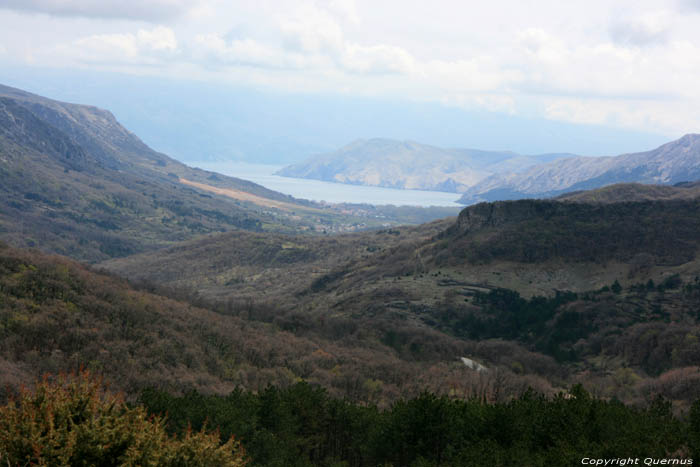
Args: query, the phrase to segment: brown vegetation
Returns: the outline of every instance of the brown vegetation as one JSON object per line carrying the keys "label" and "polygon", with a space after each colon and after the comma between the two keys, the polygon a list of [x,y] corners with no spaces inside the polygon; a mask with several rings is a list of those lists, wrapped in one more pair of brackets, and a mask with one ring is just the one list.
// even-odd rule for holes
{"label": "brown vegetation", "polygon": [[141,465],[180,466],[185,465],[241,467],[246,464],[244,451],[233,437],[221,445],[218,433],[207,433],[204,428],[197,432],[188,431],[179,439],[167,435],[163,418],[149,416],[143,407],[129,408],[121,397],[105,391],[99,379],[84,371],[70,376],[62,375],[52,381],[47,377],[35,384],[33,391],[24,388],[4,406],[0,406],[0,462],[9,465],[32,465],[43,466],[66,465],[110,465],[133,466]]}

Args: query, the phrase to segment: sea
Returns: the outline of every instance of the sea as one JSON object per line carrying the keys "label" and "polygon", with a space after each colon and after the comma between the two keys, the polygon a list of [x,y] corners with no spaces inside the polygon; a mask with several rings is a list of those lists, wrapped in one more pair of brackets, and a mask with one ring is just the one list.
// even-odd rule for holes
{"label": "sea", "polygon": [[432,191],[395,189],[346,184],[278,176],[273,173],[284,166],[235,162],[188,162],[188,165],[210,171],[251,181],[270,189],[298,198],[331,203],[352,203],[378,205],[413,206],[445,206],[464,207],[456,202],[461,194]]}

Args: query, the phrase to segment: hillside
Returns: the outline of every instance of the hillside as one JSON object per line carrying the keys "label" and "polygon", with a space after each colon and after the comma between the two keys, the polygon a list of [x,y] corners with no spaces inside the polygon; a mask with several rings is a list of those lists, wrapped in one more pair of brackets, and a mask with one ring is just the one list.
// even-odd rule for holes
{"label": "hillside", "polygon": [[301,163],[288,166],[277,172],[278,175],[343,183],[406,189],[414,189],[453,192],[461,192],[491,174],[506,171],[519,171],[529,166],[566,156],[561,154],[553,154],[534,156],[525,156],[510,152],[483,151],[471,149],[445,149],[414,142],[376,138],[367,140],[357,140],[331,153],[314,156]]}
{"label": "hillside", "polygon": [[[347,282],[361,290],[369,282],[408,275],[420,290],[418,295],[429,294],[437,281],[450,282],[450,277],[428,278],[427,273],[447,269],[458,275],[454,281],[513,289],[525,295],[550,294],[555,290],[585,291],[599,288],[619,278],[623,282],[633,279],[645,282],[653,276],[694,267],[700,242],[697,232],[700,227],[700,199],[680,199],[614,203],[598,203],[527,200],[478,204],[464,209],[456,221],[450,218],[416,227],[405,227],[323,238],[247,233],[223,234],[189,242],[164,250],[103,262],[100,266],[136,280],[148,280],[196,290],[208,297],[257,296],[286,296],[310,288],[314,282],[329,284]],[[686,279],[693,280],[692,272],[684,272]],[[295,280],[283,280],[295,271]],[[189,264],[186,271],[176,264]]]}
{"label": "hillside", "polygon": [[684,182],[674,185],[647,185],[635,183],[625,184],[616,184],[593,190],[572,192],[561,195],[554,199],[561,201],[588,203],[604,203],[650,201],[655,200],[694,199],[700,197],[700,182]]}
{"label": "hillside", "polygon": [[671,185],[700,179],[700,135],[688,134],[677,140],[670,142],[650,151],[638,153],[626,154],[614,157],[579,157],[567,158],[531,167],[519,173],[497,174],[484,179],[467,190],[458,202],[470,204],[481,201],[507,200],[525,198],[544,198],[580,190],[587,190],[618,183],[634,183]]}
{"label": "hillside", "polygon": [[[328,316],[304,336],[293,331],[285,315],[286,303],[242,301],[208,309],[196,305],[197,297],[184,297],[182,291],[172,292],[173,298],[148,292],[146,286],[136,289],[121,279],[95,271],[66,258],[16,249],[0,244],[0,397],[6,389],[30,383],[43,374],[87,368],[104,376],[114,389],[125,391],[131,398],[149,386],[180,392],[197,389],[206,393],[229,394],[235,387],[258,391],[271,384],[283,388],[301,379],[325,387],[333,396],[386,405],[399,397],[417,396],[423,389],[445,394],[458,380],[461,390],[476,390],[478,384],[488,388],[494,381],[480,377],[462,364],[455,356],[470,353],[475,344],[436,334],[442,350],[418,360],[399,355],[376,338],[372,329],[360,320],[356,321],[340,316]],[[511,395],[523,384],[513,376]]]}
{"label": "hillside", "polygon": [[[283,235],[268,233],[237,232],[220,234],[187,242],[166,249],[101,262],[98,266],[136,281],[148,281],[163,284],[183,290],[196,290],[198,294],[211,299],[261,300],[277,298],[292,303],[297,292],[311,286],[314,280],[333,271],[339,265],[358,258],[369,258],[404,241],[414,242],[419,239],[429,239],[454,222],[454,217],[415,227],[399,227],[368,232],[320,237]],[[181,264],[187,264],[188,268],[181,268]]]}
{"label": "hillside", "polygon": [[236,230],[296,232],[333,232],[358,229],[387,224],[420,222],[457,212],[447,208],[404,208],[352,205],[328,206],[297,199],[267,189],[251,182],[189,167],[151,149],[118,123],[108,111],[93,107],[59,102],[0,85],[0,238],[20,247],[35,247],[92,262],[154,249],[209,233]]}
{"label": "hillside", "polygon": [[[274,318],[245,314],[248,319],[271,321],[298,336],[319,336],[348,342],[359,337],[387,346],[403,360],[450,360],[452,338],[462,342],[468,355],[487,368],[498,368],[513,385],[523,376],[532,384],[547,387],[580,382],[596,394],[638,402],[658,392],[681,402],[700,395],[679,387],[698,378],[696,337],[700,335],[699,237],[700,204],[698,200],[651,201],[599,204],[528,200],[515,202],[485,203],[464,209],[457,220],[447,220],[424,226],[354,234],[325,239],[223,234],[177,248],[106,262],[104,267],[127,277],[199,292],[198,299],[224,311],[238,303],[275,303],[277,310]],[[171,271],[176,264],[189,264],[187,270]],[[328,330],[329,319],[344,325]]]}
{"label": "hillside", "polygon": [[285,196],[249,182],[192,169],[150,149],[120,125],[109,112],[91,107],[61,103],[2,86],[0,94],[0,231],[4,239],[20,246],[34,246],[91,261],[134,253],[205,233],[235,229],[261,230],[273,218],[261,214],[260,209],[238,205],[229,200],[194,190],[181,182],[189,179],[232,188],[275,200],[288,200]]}

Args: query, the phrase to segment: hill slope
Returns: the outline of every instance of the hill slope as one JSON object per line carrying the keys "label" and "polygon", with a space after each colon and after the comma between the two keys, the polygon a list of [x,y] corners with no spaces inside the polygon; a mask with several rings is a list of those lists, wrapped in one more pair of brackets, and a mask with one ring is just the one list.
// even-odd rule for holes
{"label": "hill slope", "polygon": [[610,157],[579,157],[562,159],[545,164],[537,165],[519,173],[499,174],[488,177],[467,190],[459,201],[465,204],[471,204],[475,202],[554,196],[567,192],[592,189],[617,183],[672,184],[700,179],[700,135],[688,134],[677,140],[668,143],[650,151]]}
{"label": "hill slope", "polygon": [[684,182],[674,185],[647,185],[635,183],[610,185],[599,189],[566,193],[555,198],[557,201],[563,201],[589,203],[605,203],[628,202],[640,201],[694,199],[700,197],[700,182]]}
{"label": "hill slope", "polygon": [[400,208],[345,205],[329,206],[293,198],[270,190],[251,182],[189,167],[149,148],[134,135],[120,125],[109,112],[93,107],[59,102],[0,85],[0,237],[17,246],[37,247],[87,261],[98,261],[161,247],[208,233],[235,230],[299,232],[303,231],[343,231],[384,224],[409,223],[455,213],[456,209]]}
{"label": "hill slope", "polygon": [[0,91],[0,232],[5,239],[21,246],[36,246],[91,261],[129,254],[209,232],[239,229],[261,230],[265,217],[254,209],[237,205],[227,199],[196,191],[181,182],[188,179],[236,189],[270,199],[288,201],[288,197],[249,182],[192,169],[150,149],[120,125],[109,112],[92,107],[61,103],[3,86]]}
{"label": "hill slope", "polygon": [[406,189],[415,189],[454,192],[462,192],[480,180],[495,172],[521,170],[532,165],[565,156],[555,154],[535,156],[523,156],[510,152],[482,151],[470,149],[445,149],[413,142],[377,138],[368,140],[358,140],[347,145],[334,152],[312,157],[301,163],[287,166],[276,173],[283,176],[315,179],[343,183]]}
{"label": "hill slope", "polygon": [[[684,394],[679,382],[698,377],[694,359],[699,349],[693,336],[700,335],[700,259],[697,254],[700,249],[700,199],[595,204],[530,200],[480,204],[464,209],[458,218],[423,226],[325,239],[224,234],[177,248],[110,261],[103,266],[126,276],[196,291],[224,308],[242,298],[249,303],[279,303],[274,323],[300,336],[319,335],[335,339],[355,339],[359,333],[390,347],[404,360],[449,359],[455,337],[462,341],[468,356],[488,368],[505,368],[531,378],[544,378],[550,386],[579,380],[600,394],[641,401],[657,390],[682,401],[700,395],[696,390]],[[171,271],[176,264],[190,264],[188,270]],[[328,320],[345,323],[330,331]],[[261,256],[243,253],[248,250],[259,252]]]}
{"label": "hill slope", "polygon": [[[170,291],[172,298],[132,287],[124,280],[95,271],[66,258],[12,248],[0,243],[0,401],[7,385],[29,384],[44,373],[76,370],[83,367],[104,375],[113,387],[134,396],[147,387],[159,387],[177,391],[196,389],[209,393],[229,394],[235,387],[258,391],[271,384],[284,387],[301,380],[324,386],[332,395],[385,406],[400,397],[417,396],[423,389],[443,393],[458,386],[465,391],[494,385],[497,379],[478,375],[464,366],[455,356],[472,354],[475,344],[424,330],[425,338],[436,343],[435,351],[416,359],[409,355],[400,355],[377,338],[377,332],[367,320],[328,315],[314,324],[287,315],[288,304],[282,301],[266,303],[248,301],[230,302],[207,309],[180,291]],[[523,383],[512,383],[503,393],[514,394]],[[545,383],[540,389],[551,390]]]}

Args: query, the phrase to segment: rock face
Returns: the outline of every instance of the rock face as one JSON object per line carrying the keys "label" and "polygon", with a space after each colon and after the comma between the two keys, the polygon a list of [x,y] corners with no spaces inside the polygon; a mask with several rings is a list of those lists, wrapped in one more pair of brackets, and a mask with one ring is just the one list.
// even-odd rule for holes
{"label": "rock face", "polygon": [[468,189],[459,201],[465,204],[470,204],[480,201],[489,201],[528,198],[538,198],[554,196],[573,191],[593,189],[617,183],[673,184],[700,179],[700,134],[689,134],[651,151],[621,155],[614,157],[573,157],[531,167],[519,173],[497,174],[488,177]]}
{"label": "rock face", "polygon": [[416,189],[462,193],[469,187],[492,174],[506,171],[515,173],[539,163],[547,162],[567,155],[555,154],[532,156],[525,156],[510,152],[483,151],[471,149],[445,149],[409,141],[378,139],[358,140],[331,153],[314,156],[304,162],[283,168],[276,173],[283,176],[314,179],[342,183],[405,189]]}
{"label": "rock face", "polygon": [[571,207],[561,203],[545,201],[525,200],[518,201],[483,203],[476,204],[461,211],[456,224],[456,231],[462,234],[468,234],[488,228],[500,228],[507,224],[513,224],[537,218],[549,218],[555,215],[573,215],[577,207]]}

